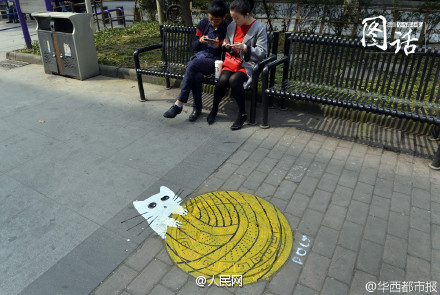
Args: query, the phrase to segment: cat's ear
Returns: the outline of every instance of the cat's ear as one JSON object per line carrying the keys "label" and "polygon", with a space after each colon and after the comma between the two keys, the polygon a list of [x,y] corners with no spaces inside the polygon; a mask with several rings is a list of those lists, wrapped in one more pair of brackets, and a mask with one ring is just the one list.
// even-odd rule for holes
{"label": "cat's ear", "polygon": [[165,194],[166,195],[170,196],[170,197],[175,195],[173,191],[167,187],[163,186],[162,187],[161,185],[160,190],[161,195]]}

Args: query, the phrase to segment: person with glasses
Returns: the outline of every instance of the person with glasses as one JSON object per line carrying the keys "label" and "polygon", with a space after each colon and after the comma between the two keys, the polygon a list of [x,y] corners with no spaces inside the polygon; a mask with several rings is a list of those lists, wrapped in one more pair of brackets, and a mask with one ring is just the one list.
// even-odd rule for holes
{"label": "person with glasses", "polygon": [[231,94],[238,106],[238,112],[237,117],[230,130],[240,130],[247,119],[245,107],[245,87],[251,84],[252,70],[255,65],[266,57],[267,51],[267,35],[265,26],[261,21],[257,20],[250,15],[254,5],[253,0],[234,0],[230,6],[230,12],[233,22],[228,26],[225,40],[222,45],[223,50],[227,52],[223,65],[222,71],[214,90],[214,100],[212,109],[206,120],[210,124],[214,123],[218,110],[219,103],[226,93],[227,88],[231,87]]}
{"label": "person with glasses", "polygon": [[225,37],[228,24],[224,19],[228,11],[228,5],[222,0],[214,0],[209,4],[208,13],[209,17],[201,20],[197,27],[196,35],[192,43],[192,48],[197,52],[190,60],[187,65],[185,74],[181,86],[181,90],[177,100],[163,116],[167,118],[173,118],[182,112],[183,104],[187,102],[191,90],[193,95],[193,110],[189,117],[189,121],[195,121],[201,115],[202,105],[202,81],[203,75],[207,75],[214,74],[215,68],[215,60],[219,60],[222,52],[221,46]]}

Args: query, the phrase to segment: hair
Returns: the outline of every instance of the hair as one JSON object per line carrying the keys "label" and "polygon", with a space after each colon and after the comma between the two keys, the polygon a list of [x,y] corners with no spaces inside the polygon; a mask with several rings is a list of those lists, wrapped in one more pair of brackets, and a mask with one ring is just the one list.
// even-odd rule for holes
{"label": "hair", "polygon": [[233,11],[237,12],[243,15],[245,15],[251,12],[254,7],[254,1],[252,0],[235,0],[231,3],[230,8],[230,10]]}
{"label": "hair", "polygon": [[227,4],[222,0],[214,0],[210,2],[208,10],[208,13],[215,17],[225,17],[229,10]]}

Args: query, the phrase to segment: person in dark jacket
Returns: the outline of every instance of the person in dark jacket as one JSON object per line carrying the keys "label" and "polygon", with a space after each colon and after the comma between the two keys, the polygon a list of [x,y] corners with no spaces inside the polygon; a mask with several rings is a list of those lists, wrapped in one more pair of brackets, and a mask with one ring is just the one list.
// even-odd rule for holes
{"label": "person in dark jacket", "polygon": [[[195,121],[201,115],[202,103],[202,81],[203,75],[213,74],[215,70],[215,60],[219,60],[222,52],[221,46],[226,35],[228,24],[224,19],[228,12],[228,5],[222,0],[214,0],[210,3],[208,11],[209,17],[201,20],[197,27],[196,35],[192,43],[192,47],[197,53],[192,57],[188,63],[181,87],[181,91],[177,100],[169,110],[162,115],[167,118],[173,118],[182,112],[183,104],[187,102],[191,89],[193,93],[193,110],[189,117],[189,121]],[[209,41],[204,39],[211,39],[214,41]]]}

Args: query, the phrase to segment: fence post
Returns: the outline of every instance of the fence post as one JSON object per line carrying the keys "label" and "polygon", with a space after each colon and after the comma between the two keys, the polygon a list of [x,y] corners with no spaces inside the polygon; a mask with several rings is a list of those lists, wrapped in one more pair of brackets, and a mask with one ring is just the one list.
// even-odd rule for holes
{"label": "fence post", "polygon": [[425,34],[426,24],[428,20],[429,16],[429,12],[428,10],[425,14],[425,16],[421,30],[419,40],[419,45],[422,46],[423,44],[423,39],[425,38]]}
{"label": "fence post", "polygon": [[325,21],[325,19],[327,11],[327,7],[328,6],[324,5],[324,9],[321,20],[320,26],[319,35],[322,35],[323,30]]}
{"label": "fence post", "polygon": [[295,20],[295,24],[294,27],[293,32],[296,33],[297,29],[298,20],[300,19],[300,14],[302,6],[302,4],[298,4],[298,8]]}

